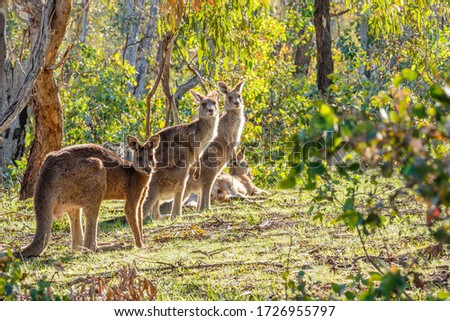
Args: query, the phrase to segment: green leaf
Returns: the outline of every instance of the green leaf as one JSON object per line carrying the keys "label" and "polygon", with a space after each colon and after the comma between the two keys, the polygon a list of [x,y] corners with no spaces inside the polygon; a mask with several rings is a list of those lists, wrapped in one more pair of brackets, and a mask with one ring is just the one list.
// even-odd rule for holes
{"label": "green leaf", "polygon": [[351,164],[350,165],[348,168],[348,170],[353,171],[358,171],[360,168],[360,164],[357,162],[355,162]]}
{"label": "green leaf", "polygon": [[439,85],[435,84],[430,88],[430,94],[432,98],[444,104],[450,105],[450,98],[446,93]]}
{"label": "green leaf", "polygon": [[284,189],[290,189],[296,186],[296,181],[295,177],[291,176],[290,176],[280,182],[279,187],[279,188]]}
{"label": "green leaf", "polygon": [[342,293],[346,286],[344,285],[346,284],[341,285],[336,283],[332,283],[332,288],[334,292],[340,295]]}
{"label": "green leaf", "polygon": [[349,300],[354,300],[355,298],[355,293],[351,291],[346,291],[344,295],[345,295],[345,297]]}
{"label": "green leaf", "polygon": [[425,106],[422,104],[417,104],[419,105],[415,105],[412,110],[413,115],[417,116],[418,118],[423,119],[427,116],[427,112]]}
{"label": "green leaf", "polygon": [[417,71],[409,69],[403,69],[401,72],[402,77],[406,80],[408,81],[412,81],[416,80],[419,74]]}
{"label": "green leaf", "polygon": [[450,298],[450,293],[442,291],[439,291],[437,295],[438,299],[440,299],[444,300]]}
{"label": "green leaf", "polygon": [[364,224],[370,225],[373,226],[380,226],[382,222],[382,221],[379,215],[374,213],[370,213],[367,218],[364,222]]}
{"label": "green leaf", "polygon": [[398,87],[401,83],[403,81],[403,77],[399,75],[394,78],[394,82],[393,82],[395,87]]}
{"label": "green leaf", "polygon": [[354,209],[354,197],[349,197],[345,200],[344,207],[344,212],[346,212],[353,211]]}

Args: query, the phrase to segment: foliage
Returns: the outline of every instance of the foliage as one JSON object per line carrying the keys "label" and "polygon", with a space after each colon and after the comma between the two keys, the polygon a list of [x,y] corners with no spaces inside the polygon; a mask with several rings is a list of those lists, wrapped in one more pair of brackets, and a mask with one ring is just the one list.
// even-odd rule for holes
{"label": "foliage", "polygon": [[113,283],[110,278],[105,278],[101,276],[90,277],[88,276],[80,280],[77,285],[72,287],[69,295],[63,295],[55,294],[52,286],[54,280],[48,280],[45,276],[37,280],[36,287],[26,285],[27,274],[22,271],[21,265],[21,261],[13,256],[11,251],[8,251],[6,256],[2,257],[0,261],[0,301],[7,300],[11,300],[52,301],[71,300],[80,301],[107,300],[111,301],[132,300],[155,300],[156,296],[157,290],[153,283],[146,278],[138,275],[134,268],[125,267],[117,272],[116,277]]}
{"label": "foliage", "polygon": [[18,259],[14,258],[11,251],[9,251],[6,257],[1,258],[0,265],[1,269],[0,280],[0,300],[14,300],[20,294],[21,290],[19,282],[25,278],[25,276],[22,272],[20,266],[20,262]]}
{"label": "foliage", "polygon": [[53,289],[51,287],[52,281],[47,281],[45,277],[37,280],[36,287],[30,287],[23,284],[28,275],[24,273],[23,274],[20,260],[13,256],[11,250],[9,250],[6,256],[2,257],[0,263],[1,272],[0,277],[0,300],[20,300],[43,301],[54,301],[69,300],[69,296],[62,296],[54,293]]}
{"label": "foliage", "polygon": [[121,60],[120,56],[116,54],[107,58],[104,53],[94,48],[83,45],[78,46],[80,59],[70,61],[71,77],[66,90],[62,92],[62,97],[65,107],[65,144],[70,145],[80,142],[102,143],[107,141],[122,142],[128,133],[136,133],[142,131],[142,121],[145,117],[143,113],[145,105],[128,92],[127,84],[134,81],[134,68]]}

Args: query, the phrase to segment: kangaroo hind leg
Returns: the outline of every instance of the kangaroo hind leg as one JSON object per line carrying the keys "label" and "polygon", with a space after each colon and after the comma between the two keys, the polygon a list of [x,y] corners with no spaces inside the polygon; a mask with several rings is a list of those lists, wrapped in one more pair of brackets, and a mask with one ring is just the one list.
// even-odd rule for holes
{"label": "kangaroo hind leg", "polygon": [[82,212],[81,208],[77,209],[72,209],[67,212],[67,214],[70,220],[70,226],[72,238],[72,249],[76,251],[82,250],[84,237],[83,233],[82,220]]}

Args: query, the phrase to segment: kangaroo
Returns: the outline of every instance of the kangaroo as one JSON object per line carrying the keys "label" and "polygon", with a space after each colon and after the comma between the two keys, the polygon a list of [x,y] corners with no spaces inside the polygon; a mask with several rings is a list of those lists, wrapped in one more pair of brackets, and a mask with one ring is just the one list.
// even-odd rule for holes
{"label": "kangaroo", "polygon": [[[72,249],[79,250],[86,248],[92,251],[97,251],[97,228],[99,208],[102,200],[115,199],[125,199],[125,215],[133,234],[135,244],[138,248],[143,246],[142,204],[155,163],[154,150],[158,145],[160,140],[159,136],[153,136],[142,146],[134,136],[127,136],[127,143],[133,154],[133,162],[123,160],[114,153],[98,145],[88,144],[71,146],[47,155],[41,168],[34,192],[34,205],[37,223],[36,232],[32,243],[20,252],[23,257],[40,256],[47,246],[50,239],[53,218],[58,219],[62,217],[64,212],[68,211],[72,237]],[[82,209],[85,215],[86,221],[85,236],[83,237],[81,218]]]}
{"label": "kangaroo", "polygon": [[195,180],[195,170],[191,169],[189,178],[186,185],[185,198],[189,197],[190,193],[200,194],[199,211],[210,210],[211,190],[217,176],[223,169],[230,159],[236,159],[236,148],[240,141],[243,128],[245,121],[244,108],[242,96],[242,89],[245,81],[239,82],[234,88],[230,89],[226,83],[220,81],[217,85],[220,92],[224,95],[225,101],[225,113],[220,117],[218,132],[217,136],[204,152],[201,158],[201,165],[199,179]]}
{"label": "kangaroo", "polygon": [[217,99],[217,92],[213,92],[205,96],[195,92],[190,91],[194,98],[199,105],[199,118],[191,123],[167,128],[157,133],[161,138],[161,142],[156,152],[156,158],[158,162],[156,169],[152,176],[150,184],[151,185],[144,203],[143,210],[146,216],[153,208],[153,219],[157,220],[161,218],[159,207],[161,201],[174,200],[172,206],[171,217],[174,218],[182,215],[182,209],[183,197],[187,179],[191,168],[193,180],[199,177],[201,170],[200,157],[205,149],[217,135],[219,118],[219,111]]}
{"label": "kangaroo", "polygon": [[[248,199],[250,195],[258,195],[263,194],[268,195],[268,192],[255,186],[252,181],[253,177],[250,171],[249,166],[245,158],[245,148],[243,148],[236,153],[237,159],[232,160],[230,164],[229,173],[222,173],[218,174],[211,190],[211,201],[228,201],[232,199]],[[189,194],[184,201],[184,205],[193,204],[197,205],[197,196],[194,194]],[[166,202],[160,206],[160,211],[164,213],[170,212],[172,206],[172,202]]]}
{"label": "kangaroo", "polygon": [[252,179],[253,181],[253,176],[250,171],[249,166],[245,158],[245,148],[242,148],[236,155],[236,159],[233,159],[230,166],[229,171],[230,176],[236,179],[245,189],[244,195],[256,195],[263,194],[268,195],[268,192],[257,187],[253,184]]}
{"label": "kangaroo", "polygon": [[244,148],[236,153],[236,159],[233,159],[230,164],[229,173],[222,173],[218,174],[211,190],[211,200],[227,201],[233,198],[247,199],[249,195],[267,194],[269,193],[255,186],[252,181],[253,177],[250,171],[249,166],[245,158],[245,150]]}

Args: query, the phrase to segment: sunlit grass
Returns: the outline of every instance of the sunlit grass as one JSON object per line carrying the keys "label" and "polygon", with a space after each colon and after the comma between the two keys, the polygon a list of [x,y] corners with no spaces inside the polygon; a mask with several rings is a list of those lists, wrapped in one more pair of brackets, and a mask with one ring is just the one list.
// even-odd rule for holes
{"label": "sunlit grass", "polygon": [[[366,274],[374,269],[366,258],[357,234],[339,223],[333,223],[341,211],[341,205],[337,203],[322,203],[319,210],[323,215],[322,220],[312,220],[317,211],[310,213],[311,197],[307,192],[297,190],[279,191],[272,190],[273,195],[264,201],[239,201],[213,204],[213,210],[196,217],[192,209],[186,209],[184,218],[176,221],[149,222],[144,225],[146,246],[140,250],[135,248],[97,253],[75,253],[70,248],[70,231],[67,218],[54,223],[53,236],[48,248],[40,258],[26,260],[23,264],[23,270],[30,275],[25,282],[32,283],[44,276],[53,280],[55,290],[67,293],[77,279],[91,275],[106,275],[114,280],[114,273],[126,265],[135,268],[143,275],[155,283],[159,300],[278,300],[292,297],[291,291],[285,291],[282,274],[288,271],[292,280],[300,270],[306,273],[309,290],[314,296],[325,299],[332,297],[331,283],[347,283],[349,277],[359,272]],[[403,195],[399,202],[399,214],[383,213],[387,220],[384,227],[375,230],[364,239],[368,254],[376,258],[382,268],[388,269],[392,266],[421,273],[424,280],[429,280],[423,289],[414,288],[409,291],[417,299],[425,299],[426,295],[438,293],[447,283],[432,283],[432,276],[450,264],[448,249],[438,258],[429,258],[422,253],[425,247],[436,244],[425,226],[424,208],[410,195]],[[32,240],[35,224],[31,201],[21,202],[11,197],[5,199],[0,219],[1,236],[0,241],[0,251],[28,244]],[[133,241],[130,229],[125,223],[104,223],[107,219],[121,215],[123,211],[123,201],[105,202],[101,209],[98,242],[131,245]],[[398,181],[393,180],[380,182],[386,186],[396,186]],[[387,195],[380,194],[380,202]]]}

